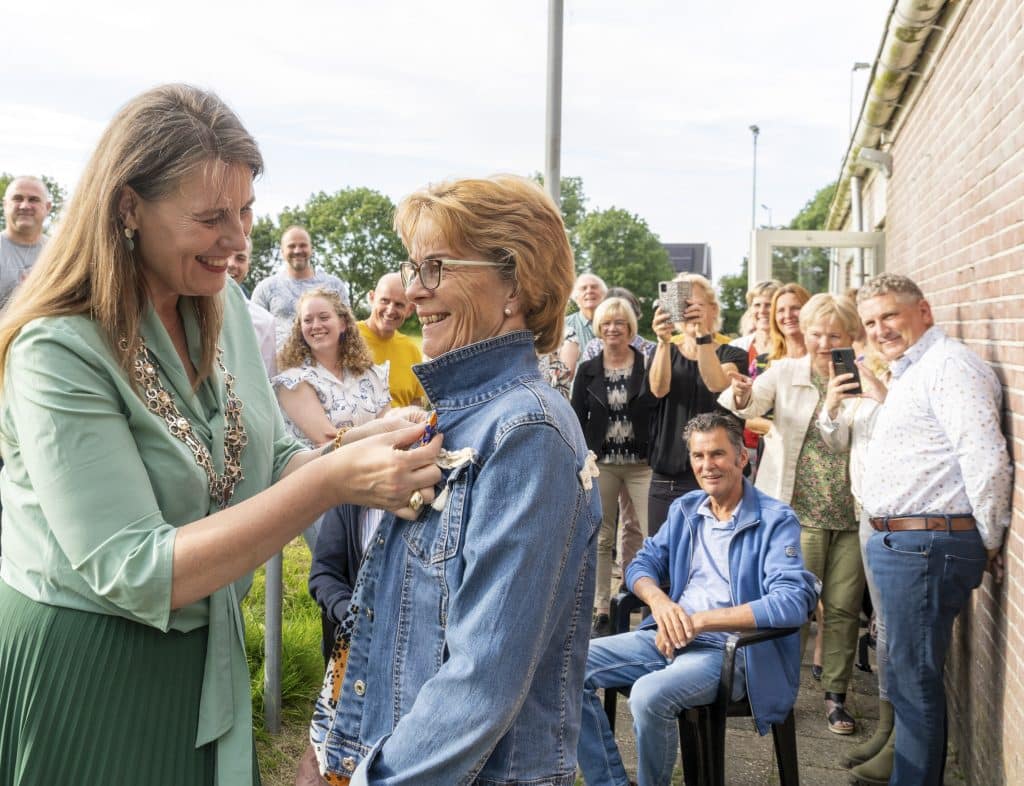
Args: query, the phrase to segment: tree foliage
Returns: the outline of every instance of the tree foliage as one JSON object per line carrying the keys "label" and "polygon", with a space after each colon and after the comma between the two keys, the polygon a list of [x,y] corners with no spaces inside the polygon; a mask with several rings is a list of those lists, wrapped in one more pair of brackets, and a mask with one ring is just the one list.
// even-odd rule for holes
{"label": "tree foliage", "polygon": [[738,334],[740,320],[747,308],[746,299],[746,294],[748,282],[748,258],[744,255],[740,272],[736,274],[722,276],[719,280],[719,299],[723,321],[723,332],[727,333]]}
{"label": "tree foliage", "polygon": [[[560,208],[571,248],[578,267],[581,254],[581,247],[579,237],[579,227],[587,214],[586,204],[588,200],[584,192],[582,178],[577,176],[560,178]],[[530,177],[543,187],[544,176],[537,171]]]}
{"label": "tree foliage", "polygon": [[[52,207],[48,220],[44,226],[44,232],[57,221],[67,199],[67,190],[54,178],[44,174],[39,176],[49,191]],[[4,194],[8,186],[17,176],[4,172],[0,174],[0,197]],[[6,228],[6,218],[0,210],[0,232]]]}
{"label": "tree foliage", "polygon": [[643,301],[650,302],[656,295],[658,281],[672,278],[675,274],[666,251],[642,218],[625,210],[613,207],[606,210],[588,213],[578,226],[578,236],[581,250],[576,262],[578,271],[589,270],[598,275],[610,286],[627,287]]}
{"label": "tree foliage", "polygon": [[366,296],[383,274],[397,269],[397,262],[406,256],[400,240],[392,227],[395,205],[387,196],[367,188],[347,188],[331,194],[322,191],[311,196],[303,206],[284,208],[276,223],[268,217],[262,217],[254,223],[252,234],[253,250],[250,282],[253,286],[276,269],[280,262],[279,243],[282,230],[293,223],[306,227],[311,236],[315,265],[320,269],[336,275],[348,284],[352,304],[359,317],[367,313]]}
{"label": "tree foliage", "polygon": [[[829,266],[829,249],[788,247],[774,249],[772,263],[773,277],[784,282],[798,282],[812,293],[826,291],[828,286]],[[836,187],[836,183],[830,183],[818,191],[794,218],[787,228],[795,230],[820,230],[825,228],[828,212]]]}

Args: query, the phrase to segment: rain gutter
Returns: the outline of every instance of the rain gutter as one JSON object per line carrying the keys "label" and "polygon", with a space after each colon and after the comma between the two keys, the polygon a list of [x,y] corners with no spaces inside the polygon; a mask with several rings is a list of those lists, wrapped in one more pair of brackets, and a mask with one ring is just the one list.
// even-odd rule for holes
{"label": "rain gutter", "polygon": [[[851,208],[851,185],[860,186],[870,169],[858,160],[861,149],[877,149],[890,143],[893,136],[891,132],[898,110],[903,109],[916,79],[925,75],[932,60],[929,56],[938,49],[945,30],[936,24],[947,7],[956,12],[956,22],[972,0],[895,0],[886,24],[886,30],[871,72],[868,90],[838,178],[838,185],[830,207],[826,225],[826,229],[837,229],[842,226]],[[859,204],[859,192],[855,201]]]}

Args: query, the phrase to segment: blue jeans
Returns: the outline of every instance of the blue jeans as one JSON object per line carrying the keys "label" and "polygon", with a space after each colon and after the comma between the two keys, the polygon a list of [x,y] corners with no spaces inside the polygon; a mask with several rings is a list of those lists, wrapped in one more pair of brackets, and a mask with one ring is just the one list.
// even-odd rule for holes
{"label": "blue jeans", "polygon": [[[682,709],[712,703],[716,697],[720,678],[723,647],[718,641],[694,641],[669,662],[654,646],[656,630],[648,629],[591,640],[585,675],[582,721],[578,750],[578,761],[587,786],[627,786],[628,779],[611,729],[596,689],[614,686],[632,686],[629,704],[633,716],[638,755],[638,779],[640,786],[667,786],[670,782],[677,752],[677,716]],[[744,695],[746,685],[738,672],[734,682],[734,699]]]}
{"label": "blue jeans", "polygon": [[962,532],[926,531],[876,532],[867,543],[868,562],[880,596],[888,641],[888,691],[896,716],[895,761],[890,783],[896,786],[938,786],[942,781],[945,758],[946,705],[943,674],[954,619],[981,581],[987,560],[987,553],[976,529]]}

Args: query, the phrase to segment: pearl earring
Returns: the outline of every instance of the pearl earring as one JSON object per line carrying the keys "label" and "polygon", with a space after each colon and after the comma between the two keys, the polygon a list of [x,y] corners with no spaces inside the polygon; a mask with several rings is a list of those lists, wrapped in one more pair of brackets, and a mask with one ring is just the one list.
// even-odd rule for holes
{"label": "pearl earring", "polygon": [[505,306],[504,310],[504,314],[507,318],[508,317],[512,316],[512,312],[511,308]]}
{"label": "pearl earring", "polygon": [[135,248],[134,239],[133,239],[135,230],[125,226],[124,231],[125,239],[125,243],[129,252],[133,252]]}

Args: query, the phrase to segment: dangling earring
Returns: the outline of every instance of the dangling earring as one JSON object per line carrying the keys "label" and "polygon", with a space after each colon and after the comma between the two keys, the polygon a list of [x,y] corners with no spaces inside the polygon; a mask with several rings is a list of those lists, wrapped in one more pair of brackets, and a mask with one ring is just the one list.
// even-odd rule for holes
{"label": "dangling earring", "polygon": [[135,244],[133,239],[135,230],[132,229],[126,226],[124,229],[125,243],[130,254],[135,248]]}
{"label": "dangling earring", "polygon": [[511,308],[505,306],[504,310],[504,314],[507,318],[508,317],[512,316],[512,312]]}

